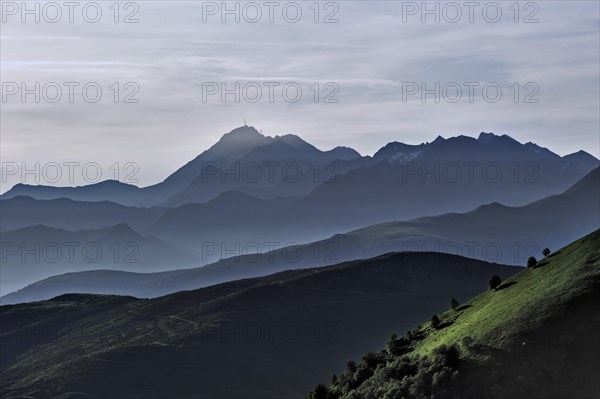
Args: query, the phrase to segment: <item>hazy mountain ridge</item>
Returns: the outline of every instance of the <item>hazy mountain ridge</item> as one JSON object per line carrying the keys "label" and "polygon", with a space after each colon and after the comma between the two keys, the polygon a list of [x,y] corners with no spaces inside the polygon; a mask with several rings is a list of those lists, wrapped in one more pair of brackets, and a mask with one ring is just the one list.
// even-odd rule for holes
{"label": "hazy mountain ridge", "polygon": [[1,199],[7,199],[22,196],[45,200],[51,199],[66,198],[78,201],[109,201],[124,205],[132,205],[144,201],[145,195],[143,189],[131,184],[127,184],[114,180],[108,180],[97,183],[83,186],[69,187],[61,187],[38,185],[31,185],[21,183],[17,184],[8,191],[2,195]]}
{"label": "hazy mountain ridge", "polygon": [[[0,299],[4,303],[45,299],[71,291],[99,293],[115,293],[146,297],[166,294],[184,289],[191,289],[241,278],[255,277],[290,269],[316,267],[354,259],[367,258],[395,251],[430,251],[445,252],[488,261],[524,265],[529,256],[540,256],[541,250],[546,247],[555,248],[563,246],[581,236],[600,228],[600,168],[591,172],[565,192],[521,207],[509,207],[496,203],[481,206],[467,213],[425,217],[402,222],[392,222],[366,227],[308,244],[283,248],[259,254],[245,253],[198,268],[161,273],[140,275],[130,274],[112,275],[122,280],[126,276],[126,283],[119,284],[118,290],[109,291],[104,283],[96,285],[87,281],[89,274],[78,273],[52,277]],[[217,256],[223,255],[221,248],[204,248]]]}
{"label": "hazy mountain ridge", "polygon": [[[597,160],[582,151],[563,158],[551,154],[530,143],[523,145],[509,137],[483,132],[478,139],[462,136],[445,139],[439,136],[434,142],[413,146],[391,144],[374,158],[364,157],[345,147],[323,152],[294,135],[266,137],[251,127],[244,126],[224,135],[220,141],[169,177],[163,184],[141,190],[158,190],[157,198],[167,195],[161,207],[130,207],[107,201],[76,201],[65,198],[43,200],[5,195],[0,200],[0,230],[7,231],[41,224],[68,230],[97,230],[109,225],[125,224],[144,237],[153,236],[179,253],[191,255],[198,266],[215,262],[226,257],[268,252],[275,249],[319,241],[339,233],[395,220],[411,220],[419,217],[469,212],[482,204],[497,202],[514,207],[562,192],[582,178]],[[498,218],[487,221],[503,234],[481,234],[485,226],[478,225],[478,231],[446,226],[438,233],[422,229],[424,220],[406,230],[399,228],[392,239],[378,238],[378,243],[368,244],[373,249],[366,253],[364,244],[357,245],[357,250],[338,251],[341,260],[353,259],[351,253],[361,256],[370,256],[401,249],[409,237],[418,248],[411,250],[445,250],[427,246],[434,236],[438,245],[446,245],[453,240],[465,241],[478,237],[505,244],[512,231],[501,226]],[[591,209],[589,218],[579,215],[564,217],[566,228],[552,230],[555,237],[550,239],[547,234],[518,238],[553,246],[590,231],[597,209]],[[263,162],[275,162],[275,179],[265,172],[255,183],[237,173]],[[413,161],[399,161],[394,152],[418,149]],[[521,264],[522,249],[518,248],[519,255],[509,259],[505,251],[496,261]],[[582,210],[590,208],[590,201],[582,197],[570,205]],[[281,174],[285,167],[293,164],[297,180]],[[324,265],[319,261],[307,261],[305,267]],[[120,182],[107,182],[106,187],[122,187]],[[571,215],[569,208],[564,212],[555,207],[552,212]],[[526,214],[523,219],[535,223],[536,219]],[[169,262],[161,270],[178,267]],[[81,189],[94,190],[103,184]],[[29,282],[36,281],[34,275],[28,275]],[[478,258],[484,255],[461,253]],[[126,185],[127,190],[140,190]]]}
{"label": "hazy mountain ridge", "polygon": [[78,272],[102,269],[138,272],[151,272],[196,266],[198,262],[192,257],[173,248],[156,237],[141,235],[126,224],[119,224],[98,229],[82,230],[73,231],[40,225],[2,232],[0,243],[2,250],[1,268],[2,288],[2,295],[39,280],[41,276],[45,278],[70,272]]}
{"label": "hazy mountain ridge", "polygon": [[[283,180],[281,175],[268,181],[261,179],[257,182],[234,182],[222,171],[237,167],[242,168],[251,163],[259,164],[263,175],[267,175],[272,167],[264,164],[298,162],[304,175],[314,168],[324,167],[328,164],[341,162],[353,166],[349,169],[335,168],[329,172],[342,173],[381,161],[397,163],[408,162],[428,162],[448,160],[477,162],[477,152],[497,153],[516,152],[526,156],[528,162],[550,162],[555,165],[538,165],[540,170],[549,169],[547,173],[559,172],[564,175],[568,171],[576,179],[600,164],[597,159],[583,151],[561,157],[533,143],[521,144],[506,135],[498,136],[491,133],[481,133],[478,139],[462,136],[445,139],[440,136],[432,142],[415,145],[393,142],[384,146],[372,157],[363,157],[353,149],[339,146],[329,151],[321,151],[296,135],[264,136],[253,127],[242,126],[226,134],[214,145],[180,168],[160,183],[144,188],[126,184],[108,181],[81,187],[61,187],[18,185],[2,195],[5,199],[23,195],[41,199],[53,199],[62,197],[86,201],[102,201],[107,200],[130,206],[154,206],[161,205],[176,206],[191,202],[204,202],[215,197],[221,192],[246,186],[263,185],[263,190],[267,187],[277,186]],[[318,179],[311,185],[306,185],[293,194],[307,194],[323,181]],[[276,189],[271,193],[262,195],[273,197],[286,194]],[[569,181],[558,187],[563,189],[574,180]],[[206,168],[213,168],[207,177]]]}
{"label": "hazy mountain ridge", "polygon": [[0,199],[0,230],[5,231],[41,224],[53,227],[75,230],[80,229],[96,229],[115,224],[126,223],[136,230],[143,231],[168,208],[152,208],[130,207],[107,201],[76,201],[65,198],[39,200],[29,197],[15,197],[8,199]]}

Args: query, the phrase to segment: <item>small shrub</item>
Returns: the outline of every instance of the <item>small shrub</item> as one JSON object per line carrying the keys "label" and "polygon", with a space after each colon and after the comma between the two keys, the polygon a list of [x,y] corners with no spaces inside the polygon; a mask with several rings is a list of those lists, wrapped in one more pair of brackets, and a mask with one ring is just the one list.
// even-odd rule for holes
{"label": "small shrub", "polygon": [[545,248],[542,252],[542,253],[546,258],[551,252],[549,248]]}
{"label": "small shrub", "polygon": [[433,315],[431,318],[431,326],[435,329],[437,329],[441,323],[439,317],[437,315]]}
{"label": "small shrub", "polygon": [[450,307],[451,309],[456,311],[459,307],[460,305],[459,301],[454,298],[452,298],[450,302]]}
{"label": "small shrub", "polygon": [[493,290],[497,290],[497,288],[501,285],[502,281],[500,277],[497,275],[493,275],[495,276],[492,276],[488,283],[490,289]]}
{"label": "small shrub", "polygon": [[528,268],[535,268],[537,265],[537,259],[534,257],[532,256],[528,258],[527,265]]}

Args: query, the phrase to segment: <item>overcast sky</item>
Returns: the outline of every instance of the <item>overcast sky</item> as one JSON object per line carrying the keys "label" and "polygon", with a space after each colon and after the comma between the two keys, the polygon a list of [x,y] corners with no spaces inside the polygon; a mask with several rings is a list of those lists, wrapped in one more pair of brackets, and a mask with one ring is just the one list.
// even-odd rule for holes
{"label": "overcast sky", "polygon": [[[417,143],[432,141],[436,136],[477,135],[482,131],[507,134],[522,142],[532,141],[563,155],[582,149],[599,157],[600,107],[599,3],[595,1],[560,1],[520,2],[518,16],[513,2],[481,2],[472,10],[458,2],[459,8],[439,4],[439,24],[433,14],[422,15],[421,2],[359,1],[320,2],[318,16],[313,1],[275,4],[271,23],[270,8],[260,0],[261,19],[257,22],[257,7],[239,3],[239,23],[233,14],[222,15],[222,3],[161,1],[120,3],[116,24],[114,1],[98,2],[103,15],[94,23],[96,9],[81,2],[73,11],[73,23],[69,22],[69,8],[58,2],[62,16],[56,23],[56,9],[39,2],[39,24],[34,21],[35,15],[23,14],[20,2],[2,2],[1,51],[2,108],[1,113],[1,156],[3,165],[57,162],[99,163],[106,178],[112,178],[110,165],[135,162],[140,186],[156,183],[214,143],[223,134],[247,122],[268,135],[295,133],[323,150],[345,144],[368,156],[390,141]],[[223,83],[234,89],[236,82],[246,89],[237,103],[232,93],[223,102],[219,93],[208,93]],[[95,87],[102,88],[102,96],[95,104],[82,98],[82,86],[93,82],[87,100],[93,100]],[[438,104],[431,92],[421,101],[420,84],[434,90],[439,81],[441,98]],[[21,98],[21,83],[33,90],[39,81],[41,100],[36,104],[33,93]],[[3,192],[22,180],[17,174],[1,184]],[[77,83],[72,104],[65,81]],[[53,104],[56,92],[54,81],[62,88],[62,98]],[[262,98],[253,103],[257,86],[262,90]],[[297,6],[303,14],[295,24]],[[273,103],[269,97],[269,87],[273,87]],[[458,99],[456,87],[461,87],[462,97]],[[125,96],[138,103],[124,103]],[[86,183],[76,174],[76,183]],[[125,18],[138,22],[124,24]],[[117,104],[113,94],[120,92]],[[36,184],[30,176],[26,182]]]}

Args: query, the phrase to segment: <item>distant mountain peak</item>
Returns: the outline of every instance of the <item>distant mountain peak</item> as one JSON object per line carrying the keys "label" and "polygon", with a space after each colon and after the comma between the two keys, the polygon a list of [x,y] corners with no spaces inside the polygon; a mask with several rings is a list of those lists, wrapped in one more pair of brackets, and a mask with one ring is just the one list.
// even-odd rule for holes
{"label": "distant mountain peak", "polygon": [[234,129],[227,133],[222,136],[221,140],[226,139],[236,139],[250,137],[255,138],[260,137],[264,137],[256,128],[252,126],[248,126],[244,125]]}
{"label": "distant mountain peak", "polygon": [[295,148],[300,149],[304,149],[308,148],[317,150],[316,148],[298,136],[293,134],[286,134],[280,136],[278,135],[273,138],[276,141],[280,141]]}
{"label": "distant mountain peak", "polygon": [[344,154],[346,157],[343,159],[351,159],[360,158],[361,154],[357,151],[350,147],[346,146],[338,146],[329,151],[331,152],[335,152],[339,154]]}
{"label": "distant mountain peak", "polygon": [[220,147],[229,147],[233,146],[238,147],[243,147],[261,145],[273,140],[271,137],[267,137],[261,134],[257,129],[252,126],[240,126],[223,135],[218,142],[213,145],[210,149],[217,149]]}
{"label": "distant mountain peak", "polygon": [[600,165],[600,161],[595,157],[587,152],[583,150],[578,151],[564,156],[563,159],[570,163],[575,164],[592,166],[592,167]]}
{"label": "distant mountain peak", "polygon": [[477,140],[481,145],[505,146],[506,149],[512,148],[515,146],[519,146],[519,147],[523,146],[522,144],[510,136],[505,134],[501,135],[497,135],[492,133],[481,132]]}
{"label": "distant mountain peak", "polygon": [[126,184],[121,182],[121,181],[113,179],[108,179],[94,184],[97,186],[118,186]]}
{"label": "distant mountain peak", "polygon": [[410,145],[395,141],[387,144],[376,152],[372,157],[377,160],[385,159],[389,161],[399,161],[406,162],[415,159],[422,150],[427,144],[414,145]]}
{"label": "distant mountain peak", "polygon": [[204,152],[196,159],[200,158],[204,161],[213,161],[234,160],[240,158],[256,147],[268,144],[273,140],[271,137],[266,137],[260,133],[257,129],[251,126],[241,126],[223,135],[217,143]]}
{"label": "distant mountain peak", "polygon": [[482,132],[479,135],[477,140],[483,144],[487,144],[487,143],[500,136],[498,136],[491,132],[490,133]]}
{"label": "distant mountain peak", "polygon": [[542,147],[530,141],[523,145],[525,148],[539,155],[544,155],[557,158],[561,157],[548,149],[549,148]]}
{"label": "distant mountain peak", "polygon": [[594,157],[594,156],[583,150],[579,150],[579,151],[566,155],[569,156],[582,156],[584,157],[598,159]]}

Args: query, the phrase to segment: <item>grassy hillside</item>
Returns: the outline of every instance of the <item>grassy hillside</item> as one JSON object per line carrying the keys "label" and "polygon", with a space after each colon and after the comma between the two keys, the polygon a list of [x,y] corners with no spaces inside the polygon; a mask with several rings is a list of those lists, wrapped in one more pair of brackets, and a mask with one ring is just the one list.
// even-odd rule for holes
{"label": "grassy hillside", "polygon": [[382,346],[392,332],[412,328],[425,320],[452,297],[466,299],[481,291],[492,273],[507,277],[523,269],[438,253],[398,253],[321,268],[289,271],[260,278],[241,280],[152,299],[74,294],[60,296],[52,300],[0,307],[1,336],[3,347],[1,352],[0,397],[5,398],[41,398],[56,397],[65,392],[79,392],[61,398],[163,398],[274,399],[301,398],[316,383],[342,367],[348,359]]}
{"label": "grassy hillside", "polygon": [[329,387],[318,386],[309,397],[319,399],[358,398],[364,399],[437,398],[600,398],[600,387],[597,377],[600,373],[600,339],[597,333],[600,323],[600,234],[599,230],[551,254],[538,262],[537,267],[527,269],[505,280],[497,289],[484,292],[457,308],[436,315],[440,324],[436,327],[428,321],[401,338],[392,337],[383,351],[365,355],[359,364],[349,363],[346,373],[339,377],[335,377]]}
{"label": "grassy hillside", "polygon": [[507,347],[514,343],[510,340],[517,338],[524,331],[539,328],[543,322],[561,310],[573,298],[588,294],[599,288],[600,270],[600,233],[597,232],[550,255],[539,262],[538,267],[525,269],[520,273],[505,280],[497,291],[487,291],[467,302],[463,311],[448,311],[440,315],[441,322],[450,326],[427,335],[426,339],[420,342],[415,349],[416,354],[426,355],[439,345],[457,343],[462,337],[469,336],[475,340],[484,342],[488,345],[500,348]]}

